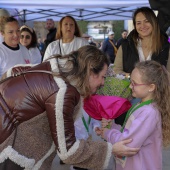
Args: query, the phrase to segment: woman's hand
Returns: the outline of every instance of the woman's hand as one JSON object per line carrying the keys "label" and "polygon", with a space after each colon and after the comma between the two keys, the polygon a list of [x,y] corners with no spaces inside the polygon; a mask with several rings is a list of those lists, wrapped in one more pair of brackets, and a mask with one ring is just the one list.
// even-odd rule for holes
{"label": "woman's hand", "polygon": [[95,132],[97,136],[101,136],[102,132],[102,129],[98,127],[96,127],[95,130]]}
{"label": "woman's hand", "polygon": [[126,146],[126,144],[130,143],[131,141],[132,143],[132,139],[127,139],[122,141],[121,141],[114,144],[112,148],[112,153],[116,156],[124,156],[122,157],[127,156],[132,156],[136,154],[137,154],[140,149],[141,148],[131,148]]}

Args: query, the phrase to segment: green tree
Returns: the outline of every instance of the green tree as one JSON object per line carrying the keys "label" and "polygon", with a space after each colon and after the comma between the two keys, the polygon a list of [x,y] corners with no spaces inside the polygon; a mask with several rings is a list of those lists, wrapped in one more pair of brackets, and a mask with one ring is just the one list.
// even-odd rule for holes
{"label": "green tree", "polygon": [[115,34],[115,37],[114,37],[116,41],[121,37],[121,33],[124,28],[124,21],[112,21],[113,30]]}
{"label": "green tree", "polygon": [[88,21],[77,21],[77,23],[79,27],[82,34],[85,33],[87,33],[87,29]]}

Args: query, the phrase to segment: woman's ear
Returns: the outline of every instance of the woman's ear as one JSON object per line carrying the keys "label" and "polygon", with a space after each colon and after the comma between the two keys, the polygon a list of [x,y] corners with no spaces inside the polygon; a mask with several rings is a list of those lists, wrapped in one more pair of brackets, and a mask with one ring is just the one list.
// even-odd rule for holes
{"label": "woman's ear", "polygon": [[150,89],[149,87],[149,92],[153,92],[154,91],[156,87],[155,84],[151,84],[149,85]]}

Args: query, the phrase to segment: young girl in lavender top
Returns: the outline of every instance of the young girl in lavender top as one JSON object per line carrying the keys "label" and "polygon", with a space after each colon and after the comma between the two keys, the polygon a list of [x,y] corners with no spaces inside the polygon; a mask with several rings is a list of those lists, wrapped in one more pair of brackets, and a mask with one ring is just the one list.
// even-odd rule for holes
{"label": "young girl in lavender top", "polygon": [[131,107],[126,116],[123,126],[119,128],[116,124],[112,123],[112,128],[110,129],[105,128],[111,120],[102,119],[102,129],[103,127],[102,137],[113,144],[124,139],[131,138],[134,140],[127,146],[134,147],[140,147],[140,151],[135,155],[131,157],[125,157],[115,156],[116,162],[116,170],[162,170],[162,147],[170,145],[170,135],[169,131],[170,127],[170,104],[169,77],[165,67],[154,61],[144,61],[136,64],[134,69],[131,74],[131,82],[130,87],[132,90],[132,95],[137,98],[141,98],[141,102]]}

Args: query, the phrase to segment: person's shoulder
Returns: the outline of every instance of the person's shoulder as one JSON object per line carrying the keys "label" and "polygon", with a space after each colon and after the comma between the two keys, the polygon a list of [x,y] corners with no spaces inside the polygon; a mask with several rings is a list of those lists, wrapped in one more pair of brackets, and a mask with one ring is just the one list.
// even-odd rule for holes
{"label": "person's shoulder", "polygon": [[105,44],[109,42],[109,39],[104,39],[103,44]]}
{"label": "person's shoulder", "polygon": [[48,49],[50,47],[51,48],[56,47],[59,43],[59,39],[54,41],[50,43],[49,42]]}
{"label": "person's shoulder", "polygon": [[36,47],[32,47],[34,48],[29,48],[29,51],[34,52],[36,52],[40,50]]}
{"label": "person's shoulder", "polygon": [[108,38],[107,38],[103,41],[106,43],[110,43],[110,39]]}
{"label": "person's shoulder", "polygon": [[59,39],[57,40],[56,40],[50,43],[49,45],[52,44],[50,45],[55,45],[59,43]]}
{"label": "person's shoulder", "polygon": [[125,39],[122,38],[119,42],[119,43],[123,44],[128,42],[129,40],[127,38]]}
{"label": "person's shoulder", "polygon": [[55,26],[53,30],[55,32],[57,32],[57,28]]}
{"label": "person's shoulder", "polygon": [[150,116],[148,117],[153,116],[154,116],[154,117],[159,115],[159,112],[157,108],[155,103],[152,103],[148,105],[144,105],[143,107],[139,108],[140,110],[138,111],[142,110],[140,111],[145,112],[145,116],[147,117]]}
{"label": "person's shoulder", "polygon": [[77,36],[74,37],[76,42],[86,45],[88,45],[89,44],[87,40],[85,38],[81,37],[75,37]]}
{"label": "person's shoulder", "polygon": [[88,42],[85,38],[81,37],[75,37],[77,36],[74,37],[77,41],[81,41]]}
{"label": "person's shoulder", "polygon": [[133,40],[131,36],[129,37],[125,38],[127,39],[123,39],[122,38],[121,43],[122,48],[129,46],[129,44],[133,43]]}
{"label": "person's shoulder", "polygon": [[23,50],[28,52],[28,49],[24,46],[20,44],[19,45],[20,50]]}
{"label": "person's shoulder", "polygon": [[122,37],[118,39],[117,42],[119,42],[123,40],[123,38]]}
{"label": "person's shoulder", "polygon": [[6,58],[5,53],[6,53],[6,49],[7,49],[5,45],[4,44],[0,44],[0,59]]}
{"label": "person's shoulder", "polygon": [[108,37],[103,40],[105,41],[109,41],[109,38]]}
{"label": "person's shoulder", "polygon": [[4,48],[5,45],[2,43],[0,43],[0,48]]}

